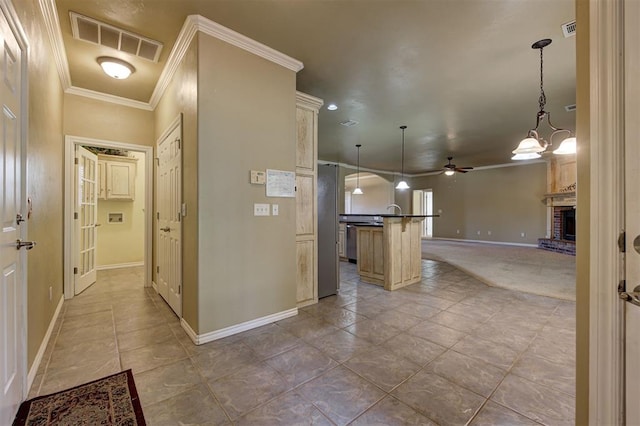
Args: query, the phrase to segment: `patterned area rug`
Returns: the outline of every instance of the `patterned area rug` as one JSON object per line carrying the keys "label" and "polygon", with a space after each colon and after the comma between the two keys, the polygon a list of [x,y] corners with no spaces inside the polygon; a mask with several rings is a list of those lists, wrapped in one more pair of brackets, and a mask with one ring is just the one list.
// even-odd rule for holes
{"label": "patterned area rug", "polygon": [[77,425],[146,425],[137,393],[131,370],[127,370],[122,372],[66,390],[49,395],[37,397],[22,403],[13,425],[18,426],[26,425],[30,426]]}

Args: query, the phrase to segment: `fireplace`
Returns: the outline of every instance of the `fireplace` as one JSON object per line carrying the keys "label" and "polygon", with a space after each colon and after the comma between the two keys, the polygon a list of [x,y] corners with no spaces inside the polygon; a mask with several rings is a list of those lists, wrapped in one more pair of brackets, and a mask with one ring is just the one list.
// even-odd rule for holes
{"label": "fireplace", "polygon": [[576,241],[576,229],[575,214],[576,210],[573,208],[561,211],[561,234],[560,236],[562,240],[572,241]]}
{"label": "fireplace", "polygon": [[554,206],[552,209],[553,222],[552,227],[551,238],[542,238],[538,239],[538,247],[542,249],[553,251],[566,254],[575,255],[576,243],[576,210],[574,206]]}

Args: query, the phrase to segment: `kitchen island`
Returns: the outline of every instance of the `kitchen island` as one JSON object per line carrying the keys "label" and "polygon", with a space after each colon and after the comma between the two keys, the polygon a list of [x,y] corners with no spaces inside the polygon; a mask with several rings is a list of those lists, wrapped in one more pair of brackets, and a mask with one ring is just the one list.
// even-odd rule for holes
{"label": "kitchen island", "polygon": [[423,215],[382,215],[371,215],[376,218],[376,221],[357,223],[357,269],[361,279],[366,282],[382,286],[387,290],[392,291],[422,280],[421,247],[422,221],[427,217],[437,217],[438,215],[429,216]]}

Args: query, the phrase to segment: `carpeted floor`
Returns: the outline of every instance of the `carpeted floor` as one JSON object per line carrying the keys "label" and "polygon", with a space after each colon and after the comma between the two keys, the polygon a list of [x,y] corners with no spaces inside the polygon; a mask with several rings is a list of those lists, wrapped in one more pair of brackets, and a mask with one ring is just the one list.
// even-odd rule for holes
{"label": "carpeted floor", "polygon": [[567,255],[546,251],[531,247],[509,246],[505,245],[441,240],[422,240],[422,258],[444,261],[464,271],[489,285],[546,296],[575,301],[575,257]]}

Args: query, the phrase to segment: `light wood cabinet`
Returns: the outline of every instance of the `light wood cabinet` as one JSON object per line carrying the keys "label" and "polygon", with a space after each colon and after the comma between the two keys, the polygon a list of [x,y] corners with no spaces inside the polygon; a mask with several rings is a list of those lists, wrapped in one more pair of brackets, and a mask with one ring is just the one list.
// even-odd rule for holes
{"label": "light wood cabinet", "polygon": [[338,236],[338,253],[340,258],[346,258],[346,224],[344,223],[339,223]]}
{"label": "light wood cabinet", "polygon": [[382,226],[357,226],[357,260],[358,272],[362,280],[383,286],[387,290],[395,290],[420,281],[422,276],[421,255],[421,242],[422,216],[403,217],[384,217]]}
{"label": "light wood cabinet", "polygon": [[297,305],[301,307],[316,303],[318,299],[317,242],[317,126],[318,112],[324,101],[297,91],[296,98],[296,244],[297,266]]}
{"label": "light wood cabinet", "polygon": [[99,186],[98,198],[106,200],[120,200],[131,201],[135,199],[135,184],[137,159],[135,158],[105,155],[98,155],[98,188]]}

